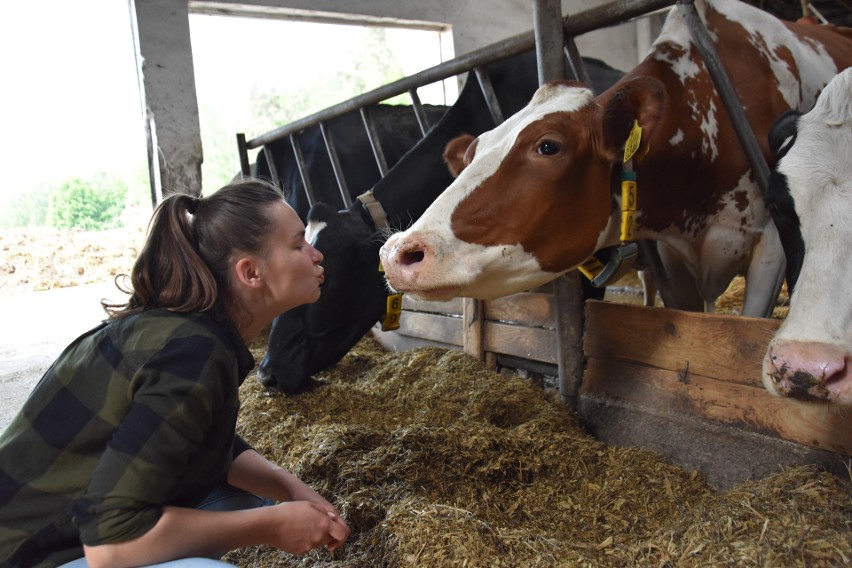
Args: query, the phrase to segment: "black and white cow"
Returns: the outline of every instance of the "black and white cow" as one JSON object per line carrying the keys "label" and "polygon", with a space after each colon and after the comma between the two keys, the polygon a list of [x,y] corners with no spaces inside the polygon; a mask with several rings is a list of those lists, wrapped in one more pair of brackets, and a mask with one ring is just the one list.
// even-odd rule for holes
{"label": "black and white cow", "polygon": [[780,159],[772,174],[766,200],[780,233],[787,261],[787,278],[790,295],[789,314],[770,343],[763,364],[763,382],[768,390],[777,395],[832,402],[852,407],[852,265],[849,248],[852,238],[852,95],[852,68],[847,68],[836,76],[824,89],[812,110],[805,114],[787,114],[779,120],[773,132]]}
{"label": "black and white cow", "polygon": [[[384,234],[363,205],[356,201],[350,208],[340,211],[323,204],[316,205],[308,214],[308,235],[313,245],[323,253],[326,281],[319,301],[287,312],[275,319],[269,336],[268,351],[258,370],[258,378],[266,387],[290,393],[303,389],[312,375],[338,362],[385,313],[387,292],[382,275],[378,270],[378,251],[384,240]],[[390,227],[397,230],[406,227],[420,216],[432,202],[453,180],[442,158],[447,142],[464,132],[477,134],[494,127],[494,122],[475,78],[471,74],[455,103],[425,137],[405,155],[372,190],[372,195],[381,205]],[[534,50],[485,66],[503,113],[507,116],[523,107],[539,84]],[[586,58],[585,63],[595,90],[605,90],[624,74],[599,60]],[[603,292],[586,290],[589,296]]]}
{"label": "black and white cow", "polygon": [[[335,148],[351,199],[372,187],[381,177],[380,172],[359,111],[352,111],[327,121],[327,128],[334,141]],[[423,136],[412,107],[404,105],[375,104],[366,108],[373,124],[388,166],[392,167]],[[299,132],[299,141],[317,202],[324,202],[339,208],[344,206],[323,137],[319,126],[313,126]],[[280,179],[279,184],[288,202],[304,222],[310,208],[301,175],[298,169],[293,148],[288,137],[268,144],[273,158],[273,163]],[[271,180],[272,176],[266,154],[262,150],[258,155],[252,171],[253,176]],[[429,125],[435,125],[450,107],[437,105],[422,105]]]}

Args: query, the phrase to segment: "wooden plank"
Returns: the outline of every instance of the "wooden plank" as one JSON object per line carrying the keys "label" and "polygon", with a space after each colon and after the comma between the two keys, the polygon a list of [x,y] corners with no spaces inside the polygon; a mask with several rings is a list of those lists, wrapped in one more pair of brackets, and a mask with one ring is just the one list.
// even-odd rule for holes
{"label": "wooden plank", "polygon": [[583,377],[584,367],[583,351],[584,305],[582,294],[581,276],[578,271],[572,271],[554,281],[555,328],[555,355],[558,362],[559,382],[559,389],[562,400],[572,406],[576,403]]}
{"label": "wooden plank", "polygon": [[767,344],[780,324],[777,320],[687,312],[658,308],[593,301],[586,301],[586,307],[584,352],[590,357],[632,361],[671,371],[682,371],[686,369],[695,374],[754,386],[761,386],[761,366]]}
{"label": "wooden plank", "polygon": [[414,299],[407,295],[403,295],[403,309],[408,310],[421,312],[458,315],[461,316],[463,311],[463,299],[459,298],[446,302],[423,301]]}
{"label": "wooden plank", "polygon": [[485,302],[485,319],[494,321],[511,322],[531,326],[550,328],[555,328],[553,294],[525,292]]}
{"label": "wooden plank", "polygon": [[462,318],[415,312],[405,312],[400,321],[400,327],[397,332],[403,335],[459,346],[463,346]]}
{"label": "wooden plank", "polygon": [[525,327],[486,321],[484,333],[484,351],[509,355],[553,364],[557,363],[555,348],[556,340],[555,331],[546,329]]}
{"label": "wooden plank", "polygon": [[773,396],[763,389],[698,375],[691,372],[684,377],[678,373],[626,362],[589,358],[580,395],[596,394],[649,407],[661,412],[670,411],[689,414],[717,422],[736,426],[744,430],[773,435],[783,439],[852,457],[852,418],[834,406]]}
{"label": "wooden plank", "polygon": [[470,298],[464,298],[463,303],[463,320],[462,327],[463,339],[463,349],[465,353],[480,361],[484,361],[483,322],[484,324],[484,309],[482,301]]}

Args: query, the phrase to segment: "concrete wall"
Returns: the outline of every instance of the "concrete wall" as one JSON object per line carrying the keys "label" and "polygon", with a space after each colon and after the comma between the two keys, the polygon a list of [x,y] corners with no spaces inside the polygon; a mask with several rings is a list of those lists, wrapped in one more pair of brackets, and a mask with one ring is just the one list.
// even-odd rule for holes
{"label": "concrete wall", "polygon": [[[533,26],[533,0],[424,0],[401,2],[397,0],[127,0],[135,16],[140,79],[146,101],[153,194],[157,200],[172,191],[200,192],[202,155],[188,22],[188,12],[234,14],[293,19],[319,18],[326,21],[351,21],[364,18],[377,25],[392,25],[403,21],[450,25],[456,56],[531,30]],[[644,51],[650,34],[657,25],[645,26],[632,23],[587,34],[576,39],[579,51],[584,55],[597,57],[620,69],[629,70],[639,61],[640,55],[637,45]],[[603,4],[607,0],[562,0],[563,14],[575,13]]]}

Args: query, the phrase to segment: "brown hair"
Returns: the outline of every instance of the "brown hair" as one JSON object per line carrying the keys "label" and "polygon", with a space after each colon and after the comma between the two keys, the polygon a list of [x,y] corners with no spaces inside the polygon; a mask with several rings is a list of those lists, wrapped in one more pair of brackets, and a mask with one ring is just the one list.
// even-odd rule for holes
{"label": "brown hair", "polygon": [[177,312],[207,311],[234,301],[231,292],[231,263],[235,252],[252,253],[263,252],[268,236],[276,228],[269,214],[269,204],[284,200],[278,188],[266,182],[250,178],[231,183],[209,196],[199,198],[186,194],[173,194],[158,205],[149,224],[146,242],[133,267],[130,278],[132,287],[131,296],[126,304],[103,304],[110,318],[117,319],[152,308],[164,308]]}

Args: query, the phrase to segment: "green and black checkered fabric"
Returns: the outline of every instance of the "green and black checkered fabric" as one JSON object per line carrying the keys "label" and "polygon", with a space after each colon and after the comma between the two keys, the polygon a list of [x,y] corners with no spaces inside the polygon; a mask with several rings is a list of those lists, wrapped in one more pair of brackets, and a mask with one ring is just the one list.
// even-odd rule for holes
{"label": "green and black checkered fabric", "polygon": [[156,524],[164,505],[195,506],[224,478],[234,456],[249,447],[235,435],[239,388],[255,361],[229,320],[207,314],[178,314],[158,309],[100,325],[75,340],[44,375],[16,417],[0,437],[0,567],[54,566],[82,556],[82,546],[133,540]]}

